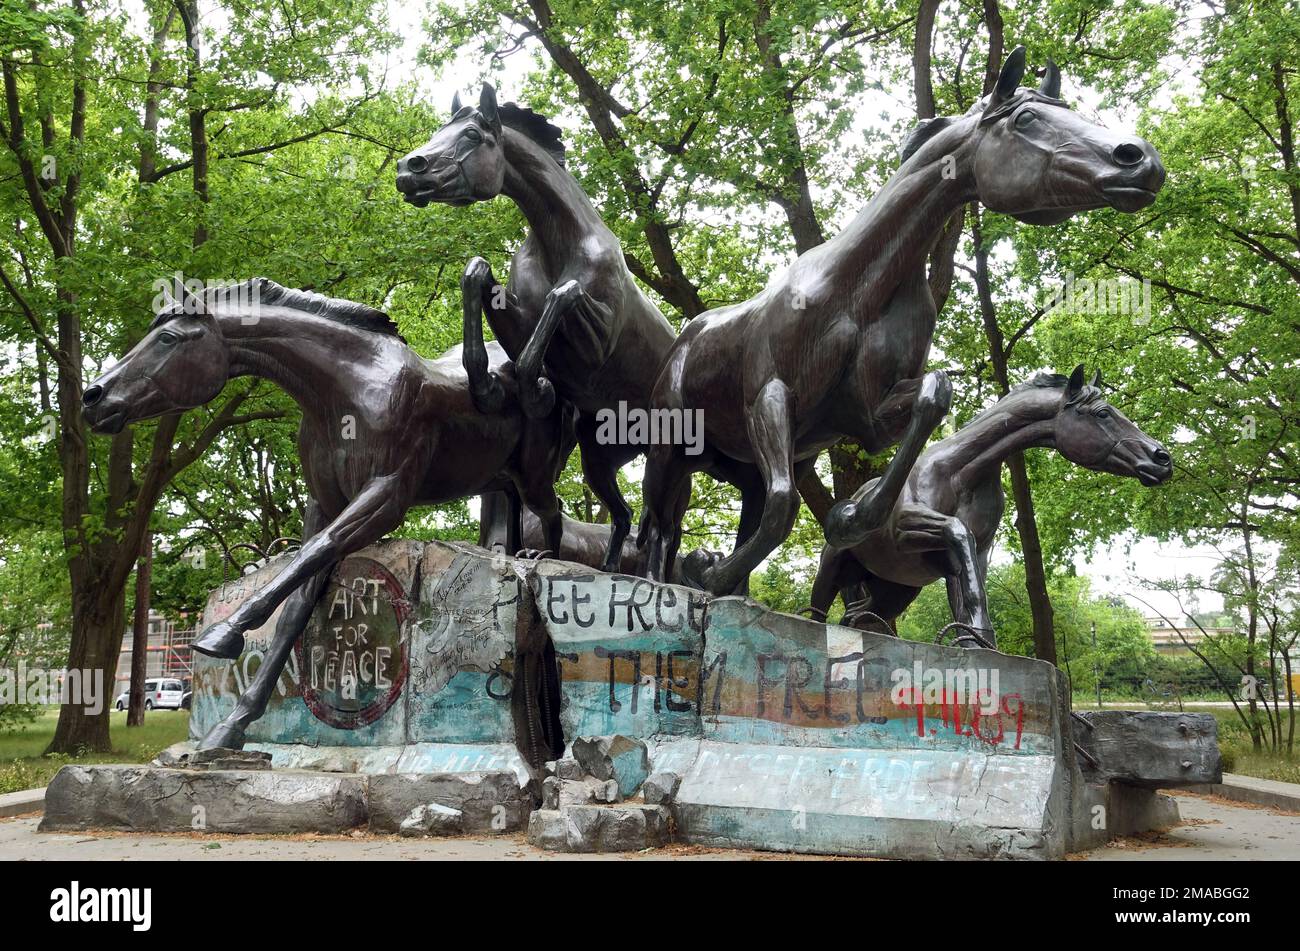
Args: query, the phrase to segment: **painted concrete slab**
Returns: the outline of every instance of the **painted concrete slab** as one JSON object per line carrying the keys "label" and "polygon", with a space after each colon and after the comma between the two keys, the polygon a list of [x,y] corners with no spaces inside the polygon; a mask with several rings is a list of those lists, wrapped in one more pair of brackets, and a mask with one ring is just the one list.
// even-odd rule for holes
{"label": "painted concrete slab", "polygon": [[407,703],[407,741],[414,743],[514,743],[514,728],[511,711],[516,609],[521,584],[506,558],[474,548],[429,543],[424,548],[419,597],[413,613],[411,636],[411,677]]}
{"label": "painted concrete slab", "polygon": [[[409,668],[407,632],[422,544],[395,540],[346,559],[336,571],[273,691],[266,713],[247,730],[249,742],[308,742],[314,745],[361,746],[401,744],[406,738],[406,705],[403,699]],[[263,660],[279,616],[279,608],[266,623],[247,635],[245,651],[235,662],[196,655],[190,734],[198,739],[230,712]],[[204,613],[204,627],[230,615],[246,597],[272,579],[285,565],[279,558],[255,572],[232,581],[213,592]]]}
{"label": "painted concrete slab", "polygon": [[700,662],[707,595],[695,590],[617,574],[602,574],[564,563],[540,563],[541,588],[535,600],[554,645],[561,678],[561,721],[566,737],[621,734],[645,739],[659,735],[699,735],[698,699]]}

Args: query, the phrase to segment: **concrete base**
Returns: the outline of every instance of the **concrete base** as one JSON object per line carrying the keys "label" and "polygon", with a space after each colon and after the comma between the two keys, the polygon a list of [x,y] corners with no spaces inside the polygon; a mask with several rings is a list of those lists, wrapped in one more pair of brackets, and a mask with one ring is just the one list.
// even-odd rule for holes
{"label": "concrete base", "polygon": [[[1072,718],[1066,679],[1052,664],[989,650],[967,650],[842,629],[774,611],[745,598],[722,597],[550,560],[523,562],[467,546],[394,540],[349,557],[338,567],[262,717],[248,731],[246,749],[270,754],[273,777],[307,766],[312,776],[359,782],[366,820],[378,831],[510,830],[528,824],[545,847],[603,848],[614,842],[640,848],[655,839],[660,807],[671,812],[680,840],[715,846],[902,858],[1056,858],[1099,837],[1167,822],[1169,808],[1149,790],[1218,778],[1213,717],[1116,713]],[[196,658],[192,728],[200,738],[234,707],[259,669],[275,618],[250,634],[237,662]],[[283,567],[277,562],[212,593],[204,624],[222,619]],[[76,820],[180,821],[119,800],[111,809],[64,808]],[[556,759],[545,812],[561,814],[527,818],[542,797],[544,765]],[[643,788],[652,773],[675,773],[682,780]],[[640,790],[645,803],[615,811]],[[606,783],[598,790],[578,781],[588,776]]]}
{"label": "concrete base", "polygon": [[456,811],[459,832],[515,832],[524,828],[535,803],[531,788],[510,771],[379,775],[298,770],[247,770],[191,769],[126,765],[63,766],[47,789],[41,831],[104,830],[139,832],[207,832],[257,834],[340,833],[368,825],[372,833],[399,833],[405,824],[430,823],[429,806]]}
{"label": "concrete base", "polygon": [[944,751],[872,751],[845,749],[790,748],[705,742],[695,762],[685,771],[673,805],[680,840],[708,846],[913,859],[1052,859],[1064,856],[1059,802],[1054,799],[1055,767],[1052,757],[972,757]]}
{"label": "concrete base", "polygon": [[126,831],[256,833],[341,833],[366,824],[366,778],[359,775],[269,771],[195,770],[123,765],[68,766],[61,768],[47,788],[41,831],[105,829]]}

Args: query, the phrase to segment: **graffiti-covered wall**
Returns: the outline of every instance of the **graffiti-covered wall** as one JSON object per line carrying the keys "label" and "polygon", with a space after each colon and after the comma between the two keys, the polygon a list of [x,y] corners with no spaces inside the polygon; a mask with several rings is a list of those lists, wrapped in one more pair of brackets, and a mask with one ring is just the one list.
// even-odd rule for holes
{"label": "graffiti-covered wall", "polygon": [[[550,757],[535,735],[556,721],[566,743],[579,736],[622,734],[647,740],[656,767],[681,774],[677,820],[685,838],[717,844],[890,855],[900,829],[913,829],[938,849],[975,854],[1059,854],[1070,779],[1062,751],[1067,700],[1056,668],[1032,659],[911,642],[838,628],[775,612],[744,598],[711,598],[697,591],[555,561],[523,562],[469,546],[393,540],[346,560],[336,572],[262,717],[247,734],[287,765],[320,765],[307,750],[327,751],[347,768],[376,772],[424,772],[516,767]],[[192,731],[199,737],[229,711],[261,661],[275,617],[248,637],[246,653],[234,663],[203,658],[196,667]],[[204,622],[220,619],[279,569],[277,562],[213,592]],[[544,658],[545,684],[518,671],[523,656]]]}

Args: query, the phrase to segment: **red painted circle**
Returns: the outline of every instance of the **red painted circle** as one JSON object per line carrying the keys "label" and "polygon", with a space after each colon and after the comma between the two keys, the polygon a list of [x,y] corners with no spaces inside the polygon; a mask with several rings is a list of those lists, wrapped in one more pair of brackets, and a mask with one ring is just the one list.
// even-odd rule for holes
{"label": "red painted circle", "polygon": [[[336,571],[316,608],[312,619],[295,646],[303,700],[316,718],[330,726],[349,731],[371,724],[383,716],[400,697],[408,675],[409,664],[406,641],[402,637],[402,628],[411,608],[407,594],[395,576],[380,563],[368,558],[357,556],[346,558]],[[350,585],[357,579],[377,581],[385,596],[373,599],[379,613],[369,616],[391,621],[391,639],[399,654],[398,668],[386,690],[373,694],[355,710],[340,707],[338,690],[313,686],[313,671],[308,666],[319,641],[327,641],[331,623],[330,615],[339,587],[339,578],[346,579],[344,588],[353,591]]]}

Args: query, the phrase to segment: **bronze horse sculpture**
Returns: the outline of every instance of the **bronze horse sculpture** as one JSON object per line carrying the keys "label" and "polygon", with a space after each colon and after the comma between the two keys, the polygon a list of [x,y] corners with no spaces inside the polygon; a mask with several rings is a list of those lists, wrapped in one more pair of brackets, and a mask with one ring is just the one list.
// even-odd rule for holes
{"label": "bronze horse sculpture", "polygon": [[445,502],[509,486],[544,523],[547,547],[560,548],[561,515],[553,484],[563,463],[563,421],[558,413],[539,420],[525,416],[514,397],[514,372],[503,351],[493,344],[485,353],[506,397],[498,411],[486,414],[474,405],[458,347],[429,362],[410,349],[386,315],[363,305],[281,287],[263,278],[182,301],[160,312],[142,341],[83,393],[83,415],[95,432],[116,433],[129,423],[199,406],[215,398],[230,378],[251,375],[267,378],[286,390],[302,410],[298,449],[310,497],[304,519],[302,547],[276,578],[241,604],[229,617],[205,629],[192,646],[203,654],[232,660],[242,654],[245,632],[262,624],[287,600],[265,659],[231,714],[204,737],[203,748],[242,748],[246,727],[261,716],[280,673],[337,563],[400,526],[409,507]]}
{"label": "bronze horse sculpture", "polygon": [[558,395],[577,408],[576,435],[586,481],[610,514],[612,527],[603,564],[604,570],[616,571],[633,516],[616,482],[619,468],[645,450],[637,445],[601,443],[596,412],[620,406],[644,409],[663,358],[676,336],[671,324],[639,288],[626,265],[621,247],[573,176],[565,170],[560,131],[538,114],[512,103],[498,106],[493,86],[484,85],[477,109],[453,100],[452,118],[428,143],[398,161],[396,184],[406,201],[421,208],[435,201],[460,206],[505,195],[515,202],[527,219],[530,233],[511,261],[508,286],[501,287],[484,258],[472,258],[464,272],[464,359],[477,405],[489,411],[502,400],[502,388],[484,354],[482,316],[513,360],[522,404],[530,415],[547,416]]}
{"label": "bronze horse sculpture", "polygon": [[1071,462],[1088,469],[1136,478],[1149,487],[1165,482],[1173,473],[1170,454],[1102,397],[1097,376],[1085,385],[1083,365],[1069,377],[1042,373],[1018,387],[954,434],[927,447],[910,474],[899,498],[881,526],[850,548],[824,547],[812,594],[812,613],[822,621],[837,593],[843,593],[847,609],[844,623],[867,630],[870,614],[890,625],[929,583],[944,578],[954,621],[968,632],[957,643],[974,640],[992,648],[997,644],[988,610],[985,583],[989,554],[1006,505],[1000,471],[1009,454],[1032,447],[1051,447]]}
{"label": "bronze horse sculpture", "polygon": [[704,408],[704,452],[691,458],[675,446],[653,446],[647,461],[641,534],[650,578],[661,580],[680,542],[681,524],[690,497],[690,476],[724,459],[749,470],[762,489],[759,510],[742,512],[737,548],[731,556],[695,550],[683,561],[687,581],[719,595],[734,592],[789,533],[800,505],[795,482],[821,451],[850,436],[872,454],[902,440],[883,476],[833,507],[825,524],[828,541],[841,548],[856,544],[884,523],[930,434],[946,412],[952,391],[942,372],[923,376],[937,315],[926,277],[927,258],[943,226],[956,210],[972,200],[1031,224],[1054,224],[1084,210],[1108,206],[1131,213],[1152,203],[1166,172],[1152,146],[1138,138],[1111,133],[1080,118],[1059,99],[1060,74],[1050,63],[1039,89],[1021,88],[1026,52],[1019,46],[1006,60],[994,90],[961,117],[929,119],[912,132],[904,146],[900,168],[841,234],[798,258],[749,301],[707,312],[688,323],[665,361],[651,400],[652,410]]}

